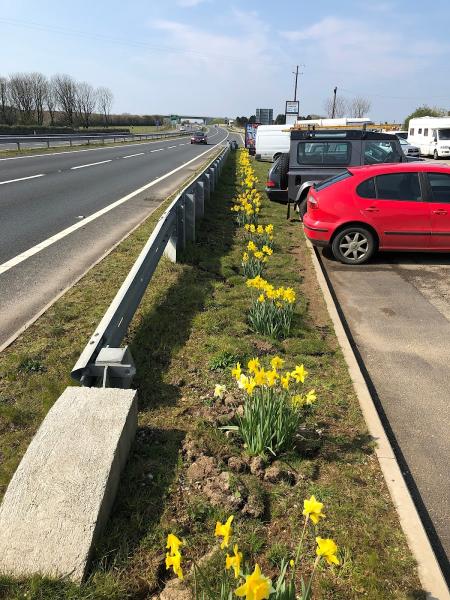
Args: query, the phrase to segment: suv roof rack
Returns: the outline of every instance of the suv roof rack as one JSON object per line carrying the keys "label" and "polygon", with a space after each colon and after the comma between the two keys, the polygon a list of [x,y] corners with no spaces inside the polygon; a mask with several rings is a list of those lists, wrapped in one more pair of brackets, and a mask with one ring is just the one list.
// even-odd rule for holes
{"label": "suv roof rack", "polygon": [[391,140],[395,137],[391,134],[390,134],[367,130],[366,128],[350,129],[347,127],[333,127],[333,128],[311,129],[291,129],[291,140],[318,139],[328,138],[335,139],[347,139],[351,140],[366,139]]}

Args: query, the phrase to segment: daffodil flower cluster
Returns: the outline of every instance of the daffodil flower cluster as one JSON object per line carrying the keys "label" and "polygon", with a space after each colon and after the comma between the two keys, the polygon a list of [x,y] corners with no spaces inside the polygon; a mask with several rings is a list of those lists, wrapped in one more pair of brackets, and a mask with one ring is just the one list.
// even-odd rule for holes
{"label": "daffodil flower cluster", "polygon": [[283,369],[284,361],[281,357],[275,356],[270,360],[270,368],[265,368],[258,358],[252,358],[248,363],[245,371],[239,362],[231,371],[231,375],[237,386],[244,394],[243,414],[236,414],[237,427],[229,427],[237,431],[243,442],[246,450],[249,454],[264,456],[268,451],[272,456],[292,448],[299,427],[308,412],[316,402],[317,398],[315,390],[309,390],[306,394],[299,390],[299,386],[303,385],[308,374],[303,365],[296,365],[294,369]]}
{"label": "daffodil flower cluster", "polygon": [[250,240],[247,245],[246,249],[243,254],[242,261],[242,267],[244,276],[253,278],[258,275],[260,276],[263,271],[265,263],[267,263],[268,257],[273,254],[273,250],[268,245],[264,245],[260,248],[256,245],[254,241]]}
{"label": "daffodil flower cluster", "polygon": [[165,562],[167,571],[172,567],[174,572],[181,581],[184,578],[183,573],[181,566],[181,562],[182,558],[180,548],[184,543],[175,536],[176,535],[170,533],[167,537],[166,548],[169,550],[166,554]]}
{"label": "daffodil flower cluster", "polygon": [[[256,562],[251,572],[245,568],[243,555],[237,543],[233,544],[231,554],[229,549],[231,545],[233,515],[229,516],[225,523],[217,522],[214,535],[221,539],[220,548],[226,552],[224,569],[212,584],[202,571],[201,567],[194,562],[194,575],[196,595],[196,599],[205,598],[205,592],[208,598],[219,598],[223,600],[236,596],[248,600],[311,600],[311,587],[319,562],[324,561],[330,565],[340,565],[337,555],[338,547],[332,539],[316,536],[316,557],[313,564],[312,572],[307,583],[301,579],[300,589],[296,589],[296,571],[300,566],[300,559],[303,555],[303,546],[305,534],[310,520],[316,528],[320,518],[326,518],[322,511],[324,505],[312,495],[309,499],[305,499],[303,513],[305,517],[302,534],[294,556],[289,562],[283,559],[278,578],[274,582],[262,573],[260,566]],[[168,558],[179,556],[181,561],[179,549],[182,543],[175,535],[169,534],[167,538],[167,547],[171,550],[166,555],[166,567],[171,568],[172,562],[167,566]],[[181,580],[183,576],[181,569],[173,567],[177,575]],[[220,593],[216,590],[220,585]],[[292,567],[288,573],[288,566]]]}
{"label": "daffodil flower cluster", "polygon": [[254,298],[249,313],[249,323],[253,330],[265,335],[279,339],[288,336],[290,330],[296,298],[295,291],[289,287],[282,287],[276,288],[261,277],[257,275],[256,277],[247,280],[246,285],[251,288],[259,292]]}
{"label": "daffodil flower cluster", "polygon": [[245,224],[245,228],[247,236],[247,239],[253,241],[257,246],[261,247],[265,245],[273,249],[273,224],[269,224],[265,226],[261,225]]}
{"label": "daffodil flower cluster", "polygon": [[248,154],[244,151],[239,151],[238,156],[238,169],[237,169],[241,190],[236,199],[231,211],[236,213],[237,221],[239,225],[243,225],[248,224],[257,225],[258,221],[258,217],[261,209],[261,197],[255,186],[258,182],[250,162]]}

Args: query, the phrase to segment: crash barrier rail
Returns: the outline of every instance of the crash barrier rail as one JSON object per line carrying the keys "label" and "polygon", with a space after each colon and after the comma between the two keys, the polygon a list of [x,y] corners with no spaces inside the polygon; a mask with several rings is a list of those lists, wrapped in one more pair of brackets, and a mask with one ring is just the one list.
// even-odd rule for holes
{"label": "crash barrier rail", "polygon": [[72,377],[86,387],[105,387],[128,388],[136,371],[129,347],[120,348],[120,345],[164,251],[171,261],[176,262],[178,252],[184,248],[187,242],[194,242],[196,237],[196,223],[203,217],[205,202],[209,201],[217,183],[229,150],[229,145],[226,145],[198,176],[179,193],[162,215],[142,251],[80,356],[71,373]]}
{"label": "crash barrier rail", "polygon": [[0,151],[3,144],[16,144],[18,151],[29,142],[46,144],[49,149],[51,146],[51,142],[60,142],[65,141],[69,142],[69,146],[73,146],[73,142],[80,141],[86,141],[87,145],[92,142],[105,144],[105,141],[116,143],[116,141],[122,142],[127,141],[131,141],[154,140],[191,135],[192,131],[178,131],[174,132],[166,132],[146,134],[125,134],[127,133],[79,135],[74,134],[43,136],[28,135],[22,136],[0,136]]}

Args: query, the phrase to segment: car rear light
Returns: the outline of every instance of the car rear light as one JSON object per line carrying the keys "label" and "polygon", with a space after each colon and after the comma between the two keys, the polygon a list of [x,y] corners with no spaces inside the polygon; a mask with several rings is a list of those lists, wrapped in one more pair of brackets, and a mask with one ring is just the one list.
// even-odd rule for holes
{"label": "car rear light", "polygon": [[313,196],[311,195],[309,195],[307,199],[308,204],[311,209],[317,209],[319,206],[318,200]]}
{"label": "car rear light", "polygon": [[275,187],[275,183],[273,181],[269,180],[266,183],[266,187],[271,187],[269,188]]}

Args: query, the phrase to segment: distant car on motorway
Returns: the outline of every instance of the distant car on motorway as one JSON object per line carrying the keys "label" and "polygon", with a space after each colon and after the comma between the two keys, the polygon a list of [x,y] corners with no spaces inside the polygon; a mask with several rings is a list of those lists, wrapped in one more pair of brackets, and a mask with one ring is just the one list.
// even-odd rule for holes
{"label": "distant car on motorway", "polygon": [[191,137],[191,141],[190,139],[191,144],[207,144],[207,134],[201,131],[197,131],[199,132],[195,132]]}
{"label": "distant car on motorway", "polygon": [[329,246],[335,258],[345,264],[358,265],[367,262],[376,251],[421,251],[450,252],[450,167],[425,162],[420,162],[349,167],[333,177],[310,188],[307,200],[307,211],[303,220],[305,234],[315,246]]}
{"label": "distant car on motorway", "polygon": [[420,156],[420,148],[409,143],[406,139],[402,138],[399,137],[399,141],[403,152],[406,156],[419,158]]}

